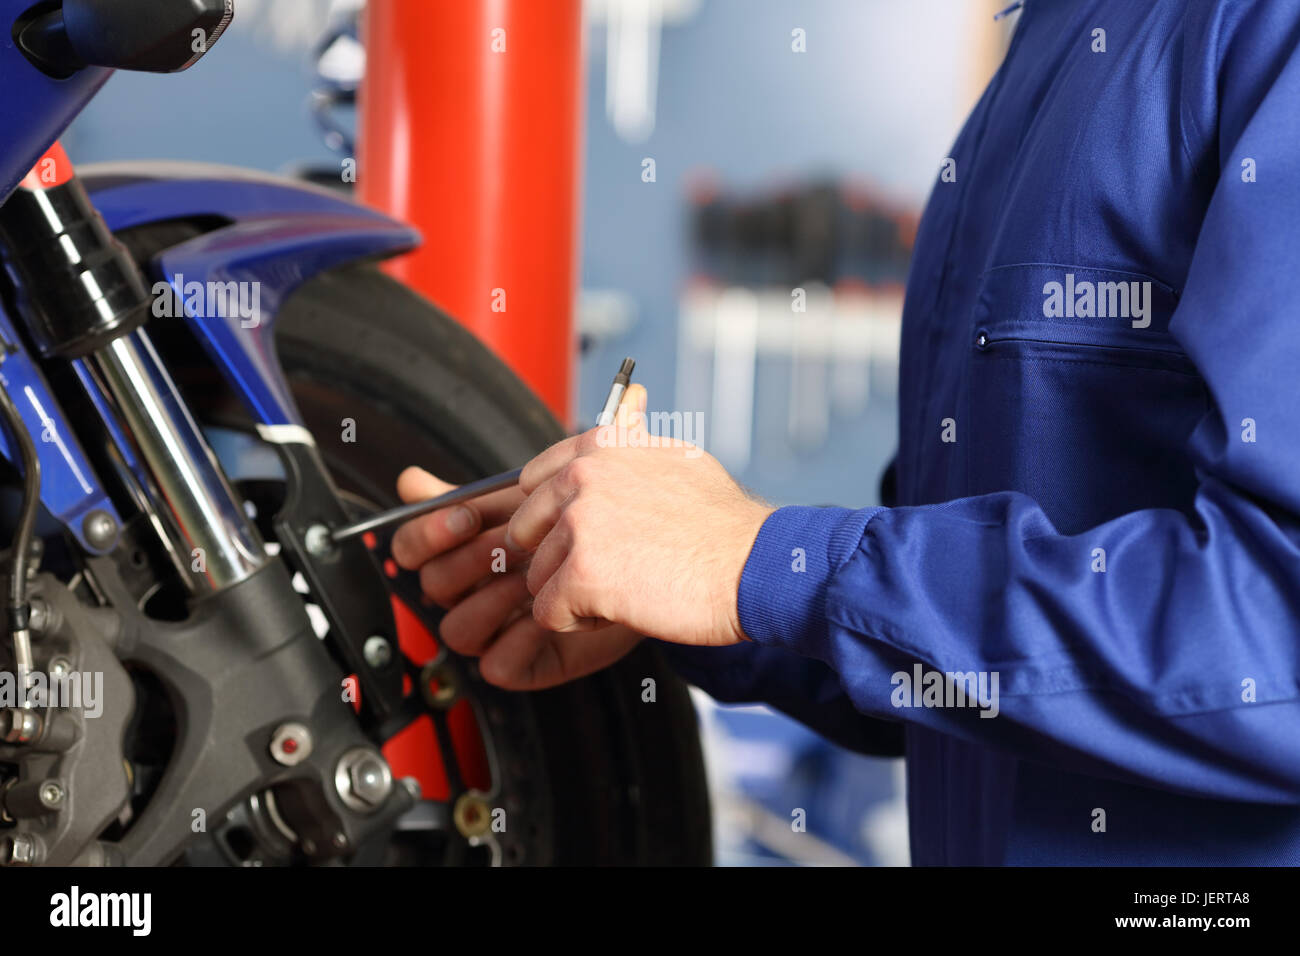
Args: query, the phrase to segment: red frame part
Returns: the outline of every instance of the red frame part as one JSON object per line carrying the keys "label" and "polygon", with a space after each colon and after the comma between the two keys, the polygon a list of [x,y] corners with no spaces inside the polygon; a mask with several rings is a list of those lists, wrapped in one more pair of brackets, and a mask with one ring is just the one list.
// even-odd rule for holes
{"label": "red frame part", "polygon": [[360,97],[358,183],[360,200],[420,228],[424,242],[418,251],[387,263],[388,272],[442,306],[485,342],[565,421],[569,421],[575,347],[573,315],[576,296],[582,79],[582,0],[370,0],[362,25],[368,66]]}

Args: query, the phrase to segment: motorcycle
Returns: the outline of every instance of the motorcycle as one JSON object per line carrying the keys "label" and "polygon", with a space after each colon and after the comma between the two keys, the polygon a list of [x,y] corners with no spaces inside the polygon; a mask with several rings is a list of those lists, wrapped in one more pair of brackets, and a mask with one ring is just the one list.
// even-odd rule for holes
{"label": "motorcycle", "polygon": [[[0,103],[0,339],[0,516],[8,616],[0,676],[0,865],[475,865],[577,863],[708,864],[709,814],[695,715],[686,690],[648,644],[604,673],[544,693],[508,693],[484,683],[472,662],[438,644],[439,609],[421,595],[418,578],[390,560],[387,531],[337,542],[319,533],[395,504],[395,475],[412,462],[459,483],[520,464],[565,433],[526,386],[446,314],[375,267],[421,241],[413,229],[323,188],[246,171],[193,163],[107,164],[75,170],[57,139],[116,69],[176,73],[203,58],[233,20],[232,0],[0,0],[0,76],[6,93]],[[653,704],[642,701],[646,678],[657,688]]]}

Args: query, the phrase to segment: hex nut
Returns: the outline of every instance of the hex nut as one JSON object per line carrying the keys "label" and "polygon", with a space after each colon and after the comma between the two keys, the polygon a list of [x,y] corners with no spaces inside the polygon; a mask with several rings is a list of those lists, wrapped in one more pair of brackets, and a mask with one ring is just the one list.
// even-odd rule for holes
{"label": "hex nut", "polygon": [[371,748],[362,746],[353,748],[344,753],[336,766],[335,781],[337,793],[347,807],[366,814],[381,807],[391,794],[394,783],[390,767],[379,752]]}

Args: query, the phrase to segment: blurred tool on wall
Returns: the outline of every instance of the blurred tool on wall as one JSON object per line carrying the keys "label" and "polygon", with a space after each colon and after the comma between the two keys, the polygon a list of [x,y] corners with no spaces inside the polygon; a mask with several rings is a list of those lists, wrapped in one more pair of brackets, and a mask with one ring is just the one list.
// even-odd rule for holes
{"label": "blurred tool on wall", "polygon": [[742,470],[751,463],[756,392],[768,390],[759,380],[765,365],[775,358],[789,368],[786,386],[786,435],[793,448],[812,451],[828,441],[835,418],[852,419],[864,413],[874,387],[886,398],[894,394],[903,288],[918,214],[855,184],[819,182],[759,195],[730,196],[705,177],[698,180],[692,192],[692,277],[681,301],[677,408],[708,408],[708,449],[732,470]]}

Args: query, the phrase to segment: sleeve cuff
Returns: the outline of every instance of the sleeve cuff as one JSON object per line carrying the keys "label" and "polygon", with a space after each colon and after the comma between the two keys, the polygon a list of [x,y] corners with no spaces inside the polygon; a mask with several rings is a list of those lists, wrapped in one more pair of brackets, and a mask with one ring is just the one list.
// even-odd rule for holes
{"label": "sleeve cuff", "polygon": [[886,508],[878,507],[856,510],[843,508],[794,506],[778,509],[768,517],[759,532],[742,573],[737,600],[740,623],[745,634],[757,644],[784,646],[795,650],[824,638],[826,597],[830,579],[858,547],[868,522]]}

